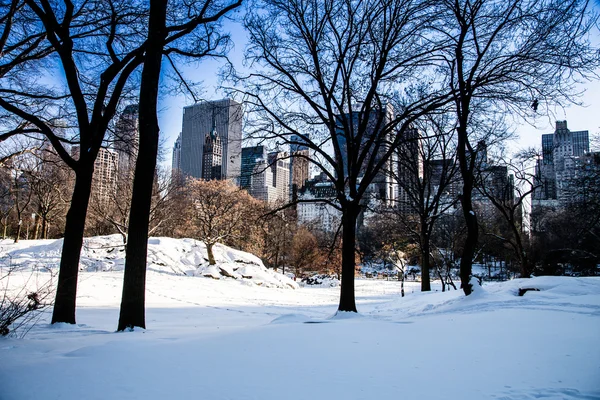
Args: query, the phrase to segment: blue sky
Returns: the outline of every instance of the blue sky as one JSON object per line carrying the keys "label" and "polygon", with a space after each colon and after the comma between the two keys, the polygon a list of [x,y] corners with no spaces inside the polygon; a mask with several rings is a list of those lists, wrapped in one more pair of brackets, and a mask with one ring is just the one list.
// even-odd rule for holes
{"label": "blue sky", "polygon": [[[541,147],[541,134],[554,132],[554,120],[567,120],[569,129],[574,131],[588,130],[591,137],[600,133],[600,79],[577,86],[583,93],[578,100],[582,105],[570,105],[553,109],[550,115],[541,115],[529,123],[522,121],[517,123],[512,127],[520,138],[509,144],[509,148],[513,150],[529,147]],[[186,99],[183,95],[177,96],[171,96],[163,95],[160,101],[159,121],[164,149],[164,159],[160,164],[171,167],[172,147],[181,129],[183,112],[183,107],[193,104],[192,98]],[[200,63],[194,63],[184,67],[185,76],[193,81],[202,81],[204,89],[203,99],[214,100],[225,97],[222,92],[218,91],[218,70],[223,65],[223,61],[206,60]],[[237,67],[242,66],[244,49],[247,40],[246,34],[240,24],[230,22],[225,25],[231,35],[235,46],[229,54],[231,62]],[[595,32],[594,42],[600,43],[600,34]]]}

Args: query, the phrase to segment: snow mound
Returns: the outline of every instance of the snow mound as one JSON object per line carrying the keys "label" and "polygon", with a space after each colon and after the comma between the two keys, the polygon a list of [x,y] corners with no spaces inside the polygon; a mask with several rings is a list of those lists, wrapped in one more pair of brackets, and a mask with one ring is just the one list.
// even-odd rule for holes
{"label": "snow mound", "polygon": [[[147,271],[175,275],[201,276],[216,279],[234,279],[248,282],[258,286],[295,289],[299,286],[290,278],[266,268],[257,256],[219,244],[213,247],[216,265],[209,266],[205,243],[192,239],[178,239],[162,237],[148,239]],[[63,239],[56,240],[23,240],[16,244],[3,241],[0,245],[0,263],[26,270],[50,270],[59,268]],[[120,235],[109,235],[85,238],[81,254],[79,270],[85,272],[100,272],[123,271],[125,264],[125,248]]]}

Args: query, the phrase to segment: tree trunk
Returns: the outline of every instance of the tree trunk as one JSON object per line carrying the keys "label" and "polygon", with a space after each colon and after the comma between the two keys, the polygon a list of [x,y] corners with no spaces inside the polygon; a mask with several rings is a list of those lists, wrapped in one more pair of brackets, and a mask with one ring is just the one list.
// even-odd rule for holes
{"label": "tree trunk", "polygon": [[213,249],[214,243],[210,242],[206,242],[206,246],[209,263],[209,265],[215,265],[216,263],[214,256]]}
{"label": "tree trunk", "polygon": [[75,176],[75,184],[70,206],[66,219],[63,243],[56,296],[53,310],[52,323],[63,323],[76,324],[75,318],[77,283],[80,256],[83,240],[85,223],[91,190],[94,167],[93,162],[82,153],[80,160],[80,166]]}
{"label": "tree trunk", "polygon": [[[460,200],[467,229],[467,235],[461,257],[460,266],[460,271],[461,287],[467,297],[472,291],[472,287],[470,283],[470,279],[472,272],[472,261],[478,241],[478,227],[477,218],[473,210],[472,199],[472,195],[474,184],[474,173],[476,152],[468,150],[468,134],[466,129],[468,118],[468,102],[463,107],[463,113],[460,124],[457,130],[458,137],[457,152],[463,184],[463,191],[460,196]],[[470,154],[467,158],[467,150]]]}
{"label": "tree trunk", "polygon": [[33,239],[36,240],[38,239],[39,232],[40,228],[40,224],[39,215],[35,220],[35,226],[34,235]]}
{"label": "tree trunk", "polygon": [[151,0],[148,30],[147,46],[141,80],[139,103],[139,150],[136,164],[132,196],[128,234],[123,290],[118,327],[118,331],[122,331],[128,328],[138,327],[145,328],[145,289],[146,267],[148,235],[152,195],[158,149],[159,131],[157,112],[157,101],[161,67],[162,53],[166,36],[166,18],[167,0]]}
{"label": "tree trunk", "polygon": [[437,269],[436,267],[436,271],[440,280],[442,287],[442,292],[445,292],[446,286],[443,276],[441,272],[441,269],[438,267]]}
{"label": "tree trunk", "polygon": [[470,280],[472,272],[472,262],[478,241],[478,227],[477,218],[472,208],[472,184],[467,186],[466,182],[463,189],[463,194],[461,197],[461,202],[467,228],[467,234],[460,263],[460,271],[461,287],[466,295],[469,295],[472,291]]}
{"label": "tree trunk", "polygon": [[510,224],[513,230],[513,234],[515,237],[515,242],[518,253],[519,260],[521,269],[521,278],[530,278],[531,272],[529,262],[521,236],[521,233],[519,229],[517,229],[516,225],[513,221],[509,221]]}
{"label": "tree trunk", "polygon": [[401,277],[401,297],[403,297],[405,296],[405,292],[404,287],[405,277],[404,268],[400,271]]}
{"label": "tree trunk", "polygon": [[430,244],[428,232],[428,227],[426,221],[421,221],[421,234],[420,232],[421,240],[421,273],[422,277],[421,282],[421,291],[431,291],[430,274]]}
{"label": "tree trunk", "polygon": [[531,270],[527,256],[522,253],[520,258],[521,270],[521,278],[530,278],[531,276]]}
{"label": "tree trunk", "polygon": [[18,223],[16,235],[14,241],[14,243],[18,243],[19,241],[22,229],[22,222],[19,218],[19,223]]}
{"label": "tree trunk", "polygon": [[354,290],[355,286],[354,278],[355,272],[355,253],[356,227],[357,219],[360,209],[358,205],[351,203],[343,210],[342,221],[342,262],[341,285],[341,293],[338,311],[357,312],[355,301],[355,294]]}

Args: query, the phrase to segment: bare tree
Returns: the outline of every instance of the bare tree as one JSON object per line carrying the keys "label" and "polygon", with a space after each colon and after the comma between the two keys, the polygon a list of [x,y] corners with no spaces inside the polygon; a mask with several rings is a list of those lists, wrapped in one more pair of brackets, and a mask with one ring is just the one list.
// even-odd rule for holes
{"label": "bare tree", "polygon": [[34,239],[38,238],[38,230],[41,230],[41,239],[47,239],[50,223],[56,225],[58,221],[63,219],[67,209],[71,190],[72,178],[72,173],[64,164],[56,154],[50,148],[44,147],[37,153],[38,161],[38,165],[27,173],[33,195],[34,209],[36,213],[36,232]]}
{"label": "bare tree", "polygon": [[478,224],[472,201],[475,180],[477,152],[473,136],[477,129],[478,120],[500,112],[512,112],[526,117],[550,105],[572,100],[574,78],[590,76],[598,65],[597,53],[587,40],[587,35],[595,24],[596,16],[590,13],[588,1],[574,0],[513,0],[500,2],[493,0],[446,0],[438,3],[436,13],[445,21],[438,26],[439,32],[447,38],[446,60],[450,86],[455,94],[455,109],[457,121],[457,152],[463,183],[463,191],[460,198],[468,233],[461,259],[461,286],[467,296],[472,290],[470,283],[471,267],[478,240]]}
{"label": "bare tree", "polygon": [[[33,192],[29,181],[27,173],[32,166],[30,158],[24,158],[20,157],[12,160],[11,177],[11,186],[10,190],[13,198],[13,202],[17,224],[17,229],[14,240],[15,244],[19,241],[21,236],[25,214],[29,211],[29,207],[33,197]],[[29,221],[27,222],[27,233],[29,233]]]}
{"label": "bare tree", "polygon": [[537,155],[534,150],[520,152],[512,159],[497,162],[478,171],[477,182],[477,191],[490,201],[509,228],[508,235],[492,234],[498,239],[512,248],[520,266],[521,277],[525,278],[530,276],[533,270],[528,253],[528,240],[523,224],[523,213],[524,201],[536,190],[535,177],[531,167]]}
{"label": "bare tree", "polygon": [[263,244],[261,254],[264,261],[269,267],[277,269],[281,267],[285,274],[285,269],[290,253],[294,236],[296,232],[297,222],[294,216],[293,210],[289,209],[280,210],[275,206],[275,212],[267,205],[263,218],[261,218],[260,223]]}
{"label": "bare tree", "polygon": [[309,162],[333,182],[336,192],[336,201],[330,203],[342,211],[342,280],[339,311],[356,312],[354,292],[356,222],[362,208],[365,193],[375,185],[377,192],[386,195],[385,170],[390,168],[390,159],[413,121],[444,103],[445,96],[435,88],[441,76],[430,68],[436,57],[436,45],[428,35],[432,33],[430,23],[433,16],[429,3],[422,1],[365,1],[357,2],[340,0],[308,1],[293,0],[284,2],[267,0],[261,2],[256,12],[250,13],[245,22],[249,35],[247,58],[253,72],[245,76],[234,76],[246,85],[241,90],[248,106],[250,136],[270,143],[304,146],[310,150]]}
{"label": "bare tree", "polygon": [[302,277],[302,273],[306,270],[314,269],[319,257],[318,243],[316,238],[307,228],[301,227],[295,234],[291,242],[290,257],[289,263],[294,269],[294,273],[296,278]]}
{"label": "bare tree", "polygon": [[455,128],[448,117],[444,115],[427,117],[418,122],[414,131],[414,139],[399,147],[397,167],[392,170],[392,175],[399,188],[399,195],[393,208],[389,209],[404,227],[420,250],[421,282],[421,291],[431,291],[430,275],[432,254],[432,235],[437,221],[444,215],[453,211],[458,199],[458,166],[455,159],[455,145],[453,132]]}
{"label": "bare tree", "polygon": [[189,230],[192,236],[204,242],[207,249],[209,264],[214,266],[215,262],[213,247],[216,243],[227,241],[241,234],[247,223],[254,219],[262,209],[259,202],[253,198],[244,191],[227,181],[219,181],[215,180],[209,181],[190,179],[188,183],[189,206]]}
{"label": "bare tree", "polygon": [[[110,232],[120,234],[124,245],[128,244],[127,240],[133,188],[132,171],[130,175],[126,170],[119,178],[113,191],[109,192],[106,197],[100,198],[97,193],[93,193],[90,205],[90,213],[94,223],[89,225],[99,225],[105,229],[110,226]],[[148,233],[152,235],[159,231],[164,224],[168,224],[177,218],[177,211],[173,208],[177,193],[183,185],[171,179],[170,171],[156,168],[160,171],[155,176],[152,194]]]}
{"label": "bare tree", "polygon": [[[75,4],[69,0],[58,2],[26,0],[20,9],[29,20],[33,29],[29,31],[29,26],[24,26],[18,31],[12,28],[11,37],[27,35],[28,32],[38,32],[35,40],[27,42],[38,47],[37,54],[44,57],[16,59],[20,64],[2,76],[0,106],[6,113],[7,118],[15,119],[16,127],[32,128],[46,136],[59,156],[75,172],[75,182],[70,206],[66,220],[60,269],[52,322],[75,323],[76,288],[80,254],[95,161],[109,125],[130,82],[130,76],[142,62],[143,38],[139,33],[145,19],[144,9],[136,3],[114,0],[97,0]],[[36,78],[45,73],[53,75],[55,65],[59,65],[64,77],[64,85],[52,83],[48,85]],[[71,143],[79,146],[78,157],[72,157],[68,147]],[[56,130],[57,126],[63,128],[60,135]],[[19,129],[6,130],[7,135]],[[71,139],[65,135],[73,130]]]}

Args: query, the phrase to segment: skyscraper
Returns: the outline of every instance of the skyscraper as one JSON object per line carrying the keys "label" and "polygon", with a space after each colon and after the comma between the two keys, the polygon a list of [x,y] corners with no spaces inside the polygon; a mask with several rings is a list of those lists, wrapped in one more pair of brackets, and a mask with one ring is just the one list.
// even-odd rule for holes
{"label": "skyscraper", "polygon": [[181,172],[181,133],[179,133],[178,137],[175,142],[173,147],[172,160],[172,178],[177,177],[179,177]]}
{"label": "skyscraper", "polygon": [[536,187],[531,198],[535,201],[564,201],[567,194],[570,182],[574,176],[576,164],[576,159],[583,156],[589,152],[589,131],[570,131],[567,126],[567,121],[556,121],[556,128],[555,133],[542,135],[542,160],[538,160],[536,167],[535,182]]}
{"label": "skyscraper", "polygon": [[[363,136],[362,141],[355,151],[362,151],[362,147],[368,145],[369,141],[374,136],[378,137],[379,146],[377,152],[374,156],[374,164],[378,163],[382,156],[389,149],[389,145],[392,141],[392,132],[388,132],[380,138],[380,132],[377,131],[378,127],[385,127],[394,119],[394,111],[391,104],[386,104],[382,110],[374,110],[368,115],[367,130]],[[347,141],[353,137],[353,132],[357,131],[361,116],[364,118],[360,111],[354,111],[348,114],[338,116],[337,124],[338,128],[337,141],[339,145],[341,154],[341,161],[343,164],[344,174],[348,175],[348,150]],[[395,154],[385,164],[374,178],[372,184],[374,194],[377,199],[388,205],[393,203],[397,191],[396,185],[393,181],[393,167]],[[343,126],[344,119],[354,126],[345,128],[351,131],[347,133]],[[370,156],[365,158],[361,169],[366,168]],[[374,148],[374,144],[370,142],[369,147]],[[361,170],[361,176],[365,173]]]}
{"label": "skyscraper", "polygon": [[268,155],[269,168],[271,169],[273,178],[272,185],[276,190],[276,201],[288,202],[290,198],[290,167],[289,154],[284,152],[273,152]]}
{"label": "skyscraper", "polygon": [[181,175],[203,179],[204,153],[207,134],[215,131],[220,140],[222,149],[221,160],[221,179],[239,179],[241,163],[242,117],[242,109],[241,104],[229,99],[213,101],[208,101],[189,106],[184,108],[180,148]]}
{"label": "skyscraper", "polygon": [[252,176],[254,172],[256,166],[259,160],[266,160],[266,151],[264,147],[260,145],[258,146],[246,147],[242,149],[241,167],[240,180],[240,187],[249,191],[251,187],[252,181]]}
{"label": "skyscraper", "polygon": [[131,104],[126,107],[116,123],[115,134],[114,148],[118,155],[118,167],[119,175],[123,176],[125,174],[133,175],[139,147],[139,108],[137,104]]}
{"label": "skyscraper", "polygon": [[539,229],[539,221],[545,209],[550,209],[563,206],[568,202],[572,191],[572,186],[576,180],[584,157],[589,151],[589,131],[570,131],[567,126],[567,121],[556,121],[555,133],[542,135],[542,159],[538,159],[535,168],[534,190],[532,194],[532,206],[531,221],[533,230]]}
{"label": "skyscraper", "polygon": [[421,139],[421,135],[418,129],[414,128],[410,128],[405,131],[405,138],[395,153],[393,159],[392,176],[394,184],[387,189],[393,193],[387,197],[392,199],[399,210],[404,214],[410,214],[414,212],[414,193],[417,186],[416,182],[423,178],[423,156]]}
{"label": "skyscraper", "polygon": [[247,147],[242,149],[242,156],[240,182],[240,186],[248,191],[250,195],[260,200],[268,202],[287,202],[289,199],[289,161],[286,153],[278,153],[276,152],[267,154],[266,149],[262,146],[255,146],[253,147]]}
{"label": "skyscraper", "polygon": [[[94,169],[92,185],[92,197],[97,200],[100,204],[106,205],[114,198],[114,194],[117,188],[117,179],[119,160],[119,153],[113,150],[104,148],[100,148],[94,164]],[[80,146],[72,146],[71,153],[73,158],[78,159],[80,152]]]}
{"label": "skyscraper", "polygon": [[205,180],[210,180],[215,179],[220,180],[222,175],[222,142],[216,131],[215,127],[210,133],[206,135],[203,152],[203,157],[202,178]]}

